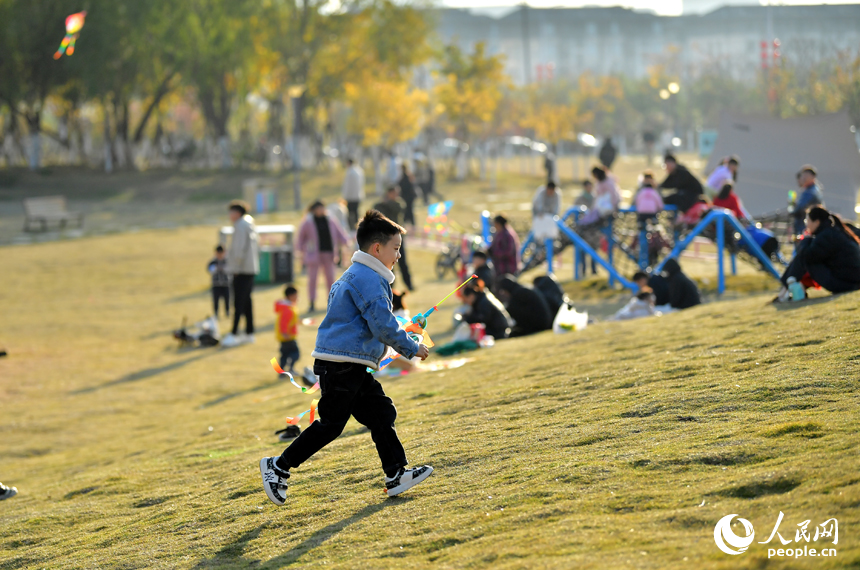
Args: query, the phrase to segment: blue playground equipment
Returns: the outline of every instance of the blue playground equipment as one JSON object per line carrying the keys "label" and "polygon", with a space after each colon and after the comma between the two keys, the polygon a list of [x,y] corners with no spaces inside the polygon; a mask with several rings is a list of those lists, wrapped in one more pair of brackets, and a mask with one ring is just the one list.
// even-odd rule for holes
{"label": "blue playground equipment", "polygon": [[[778,279],[780,275],[774,267],[769,256],[764,253],[758,243],[731,213],[721,208],[712,209],[681,239],[679,229],[673,222],[677,213],[675,206],[666,206],[665,210],[672,218],[674,245],[670,253],[652,268],[656,272],[661,271],[667,259],[679,257],[681,253],[711,226],[715,225],[717,255],[718,291],[721,295],[725,290],[725,251],[729,252],[732,275],[737,275],[737,250],[726,248],[726,225],[739,235],[738,244],[761,265],[763,270]],[[649,244],[649,230],[646,224],[640,224],[638,235],[638,251],[633,251],[617,239],[614,229],[615,221],[610,218],[600,230],[607,243],[605,259],[580,235],[567,224],[570,217],[577,221],[587,208],[577,206],[569,209],[561,219],[556,219],[561,235],[574,246],[574,280],[581,279],[580,268],[585,266],[585,262],[589,257],[606,270],[611,287],[616,281],[626,288],[635,290],[636,286],[625,277],[615,266],[615,250],[617,249],[640,269],[645,270],[650,265]],[[531,231],[522,244],[521,253],[525,265],[528,261],[526,255],[532,249],[532,255],[545,255],[548,271],[553,272],[553,258],[557,253],[558,247],[555,241],[551,239],[542,244],[537,244]],[[619,216],[636,214],[635,208],[619,209]],[[489,242],[488,213],[485,217],[484,241]]]}

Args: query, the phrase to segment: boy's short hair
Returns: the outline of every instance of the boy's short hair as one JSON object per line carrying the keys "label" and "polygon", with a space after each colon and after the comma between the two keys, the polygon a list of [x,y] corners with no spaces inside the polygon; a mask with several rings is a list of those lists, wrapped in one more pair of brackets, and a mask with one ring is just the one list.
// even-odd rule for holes
{"label": "boy's short hair", "polygon": [[739,166],[740,162],[739,156],[733,155],[728,158],[727,162],[728,163],[726,164]]}
{"label": "boy's short hair", "polygon": [[503,226],[507,225],[508,221],[508,220],[502,213],[498,213],[493,219],[494,222],[499,224]]}
{"label": "boy's short hair", "polygon": [[228,206],[228,210],[234,210],[238,212],[244,216],[250,209],[250,205],[246,202],[242,200],[232,200]]}
{"label": "boy's short hair", "polygon": [[677,158],[671,153],[666,153],[664,157],[664,162],[672,162],[676,164],[677,164]]}
{"label": "boy's short hair", "polygon": [[473,252],[473,258],[477,257],[481,259],[486,260],[488,259],[488,256],[486,252],[482,250],[478,250]]}
{"label": "boy's short hair", "polygon": [[635,282],[641,279],[649,279],[649,275],[646,272],[642,271],[637,271],[633,276],[631,280]]}
{"label": "boy's short hair", "polygon": [[224,251],[224,249],[222,245],[218,245],[217,247],[216,245],[215,251],[218,253],[223,253]]}
{"label": "boy's short hair", "polygon": [[556,187],[556,185],[554,181],[552,180],[550,180],[546,183],[545,188],[548,189],[555,189]]}
{"label": "boy's short hair", "polygon": [[389,186],[386,190],[386,194],[388,194],[394,191],[399,191],[399,187],[396,185],[391,185],[393,186]]}
{"label": "boy's short hair", "polygon": [[405,235],[408,232],[401,226],[392,221],[377,210],[372,209],[367,211],[357,227],[356,238],[360,249],[366,252],[372,244],[377,243],[385,245],[394,235],[399,234]]}
{"label": "boy's short hair", "polygon": [[285,297],[289,297],[298,293],[298,291],[296,287],[292,284],[288,284],[285,288],[284,293]]}

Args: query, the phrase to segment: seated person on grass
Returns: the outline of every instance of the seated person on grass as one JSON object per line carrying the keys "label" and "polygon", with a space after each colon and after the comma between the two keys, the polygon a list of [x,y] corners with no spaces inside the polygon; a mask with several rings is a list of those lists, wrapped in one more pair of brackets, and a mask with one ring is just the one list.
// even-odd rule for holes
{"label": "seated person on grass", "polygon": [[621,309],[609,320],[628,320],[647,316],[658,315],[661,313],[655,310],[655,304],[653,292],[647,286],[640,289],[638,293]]}
{"label": "seated person on grass", "polygon": [[674,259],[669,259],[664,266],[663,272],[668,282],[670,294],[669,303],[674,309],[686,309],[701,304],[700,292],[696,284],[687,276],[683,272],[678,262]]}
{"label": "seated person on grass", "polygon": [[647,288],[651,291],[655,298],[655,306],[661,306],[669,305],[670,300],[670,289],[668,280],[660,274],[650,274],[643,271],[640,271],[634,274],[632,280],[638,287],[640,291]]}
{"label": "seated person on grass", "polygon": [[485,252],[480,250],[473,253],[472,261],[473,267],[473,274],[477,275],[479,279],[483,281],[485,286],[489,290],[495,290],[494,283],[495,283],[496,275],[494,269]]}
{"label": "seated person on grass", "polygon": [[462,316],[462,320],[470,324],[480,323],[484,324],[486,334],[498,339],[509,338],[512,325],[511,318],[500,301],[490,292],[485,290],[482,282],[474,284],[474,280],[463,289],[463,302],[470,307],[470,311]]}
{"label": "seated person on grass", "polygon": [[542,295],[533,289],[525,287],[518,283],[512,275],[506,275],[499,278],[497,286],[499,298],[505,305],[508,312],[515,323],[511,331],[511,337],[524,336],[551,329],[554,317],[546,301]]}
{"label": "seated person on grass", "polygon": [[787,300],[787,281],[791,276],[808,287],[813,281],[825,289],[833,293],[842,293],[860,289],[860,242],[854,232],[836,215],[821,207],[816,206],[809,210],[805,219],[806,228],[809,235],[800,241],[797,253],[782,276],[783,289],[777,300]]}

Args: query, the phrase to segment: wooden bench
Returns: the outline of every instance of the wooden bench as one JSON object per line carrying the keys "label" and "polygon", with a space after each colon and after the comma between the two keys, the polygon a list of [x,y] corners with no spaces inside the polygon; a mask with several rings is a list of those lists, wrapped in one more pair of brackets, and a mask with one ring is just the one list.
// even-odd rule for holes
{"label": "wooden bench", "polygon": [[82,227],[84,214],[77,212],[69,212],[67,208],[67,204],[65,196],[51,196],[47,197],[33,198],[24,199],[23,201],[26,217],[24,227],[24,231],[33,231],[31,228],[34,223],[39,223],[41,231],[47,231],[49,223],[57,223],[60,228],[64,228],[66,224],[67,220],[77,220],[78,227]]}

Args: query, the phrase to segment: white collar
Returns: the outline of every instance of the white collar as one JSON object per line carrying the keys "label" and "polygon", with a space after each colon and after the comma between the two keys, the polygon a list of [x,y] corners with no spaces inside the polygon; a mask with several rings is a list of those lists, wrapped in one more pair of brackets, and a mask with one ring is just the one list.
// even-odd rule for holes
{"label": "white collar", "polygon": [[352,257],[352,262],[364,265],[372,269],[385,279],[386,279],[389,284],[393,284],[395,280],[395,276],[393,272],[383,265],[384,264],[375,257],[369,254],[359,250],[354,253]]}

